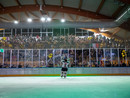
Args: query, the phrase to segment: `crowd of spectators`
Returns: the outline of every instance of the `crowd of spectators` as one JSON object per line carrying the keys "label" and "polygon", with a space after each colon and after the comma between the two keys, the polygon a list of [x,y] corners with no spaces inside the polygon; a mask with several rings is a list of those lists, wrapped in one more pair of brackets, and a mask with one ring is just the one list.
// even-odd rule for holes
{"label": "crowd of spectators", "polygon": [[125,47],[129,48],[130,46],[130,42],[129,40],[125,41],[121,40],[116,40],[118,39],[112,38],[110,39],[103,36],[104,37],[100,36],[101,37],[97,36],[90,36],[80,37],[72,35],[64,36],[53,36],[55,37],[50,36],[40,37],[38,36],[34,37],[25,35],[21,36],[20,35],[16,35],[14,36],[8,37],[0,40],[0,48],[9,49],[48,49],[53,48],[51,49],[55,48],[53,49],[60,48],[125,48]]}

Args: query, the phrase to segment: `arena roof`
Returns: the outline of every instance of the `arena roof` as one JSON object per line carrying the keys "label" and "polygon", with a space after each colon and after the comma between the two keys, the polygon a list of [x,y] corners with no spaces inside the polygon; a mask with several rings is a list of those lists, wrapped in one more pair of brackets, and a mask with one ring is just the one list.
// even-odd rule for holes
{"label": "arena roof", "polygon": [[[0,19],[1,23],[6,22],[11,22],[15,20],[24,21],[29,17],[33,18],[34,20],[38,20],[43,14],[40,10],[40,5],[42,5],[42,8],[46,14],[54,20],[60,19],[64,17],[67,21],[76,22],[86,22],[101,21],[99,22],[106,21],[112,21],[116,19],[122,15],[130,6],[130,0],[0,0]],[[129,30],[130,24],[130,20],[128,19],[122,24],[118,27],[112,28],[107,28],[109,31],[105,33],[106,37],[108,35],[111,37],[115,37],[115,35],[123,39],[129,39],[130,37],[130,28]],[[98,32],[100,32],[99,29],[98,27]],[[86,28],[84,29],[88,29],[90,28]]]}

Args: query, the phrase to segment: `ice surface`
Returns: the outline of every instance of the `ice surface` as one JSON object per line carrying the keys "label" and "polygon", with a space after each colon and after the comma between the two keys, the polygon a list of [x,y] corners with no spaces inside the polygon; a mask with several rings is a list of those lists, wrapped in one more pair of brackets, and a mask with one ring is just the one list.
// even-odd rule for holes
{"label": "ice surface", "polygon": [[130,98],[130,76],[88,76],[84,77],[67,77],[66,79],[58,77],[0,77],[0,98]]}

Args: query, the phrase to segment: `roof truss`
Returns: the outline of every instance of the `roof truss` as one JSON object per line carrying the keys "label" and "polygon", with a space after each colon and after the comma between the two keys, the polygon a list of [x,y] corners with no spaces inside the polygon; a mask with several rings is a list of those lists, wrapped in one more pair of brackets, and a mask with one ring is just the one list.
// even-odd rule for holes
{"label": "roof truss", "polygon": [[[81,16],[88,17],[94,19],[110,19],[112,18],[104,15],[98,14],[97,16],[97,13],[89,11],[84,10],[80,10],[80,11],[76,8],[65,7],[61,8],[60,6],[48,5],[47,4],[44,8],[43,6],[43,10],[48,11],[61,12],[62,13],[73,14]],[[33,11],[39,11],[39,9],[40,8],[36,7],[36,5],[22,5],[20,9],[19,6],[5,7],[5,8],[4,12],[1,8],[0,11],[0,16],[2,14],[6,14],[18,12]]]}

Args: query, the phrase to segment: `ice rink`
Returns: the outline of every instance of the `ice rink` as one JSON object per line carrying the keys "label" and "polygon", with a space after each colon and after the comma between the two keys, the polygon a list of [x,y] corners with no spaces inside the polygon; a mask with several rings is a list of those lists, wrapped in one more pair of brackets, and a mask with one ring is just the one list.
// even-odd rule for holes
{"label": "ice rink", "polygon": [[97,76],[71,77],[72,76],[66,78],[66,79],[58,77],[0,77],[0,98],[130,98],[130,76]]}

